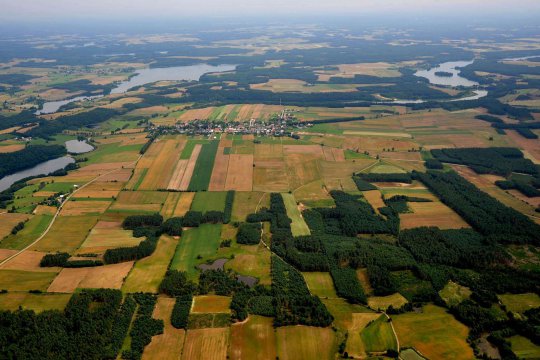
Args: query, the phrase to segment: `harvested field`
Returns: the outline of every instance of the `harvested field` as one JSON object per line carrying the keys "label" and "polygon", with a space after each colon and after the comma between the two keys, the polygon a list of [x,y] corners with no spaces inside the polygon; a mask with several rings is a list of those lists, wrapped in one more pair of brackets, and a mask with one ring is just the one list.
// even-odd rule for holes
{"label": "harvested field", "polygon": [[292,154],[302,154],[311,155],[317,158],[324,159],[325,157],[321,146],[317,145],[283,145],[283,152],[285,156]]}
{"label": "harvested field", "polygon": [[230,327],[231,333],[229,353],[229,358],[237,360],[243,359],[264,360],[275,360],[277,355],[276,344],[276,335],[273,326],[273,322],[271,318],[253,315],[250,315],[246,322],[234,324]]}
{"label": "harvested field", "polygon": [[212,360],[221,360],[227,358],[227,353],[229,333],[229,328],[209,328],[205,329],[188,330],[182,355],[183,360],[199,359]]}
{"label": "harvested field", "polygon": [[181,194],[182,193],[174,192],[170,192],[172,193],[168,193],[166,200],[160,212],[161,215],[166,219],[174,216],[174,211],[180,198]]}
{"label": "harvested field", "polygon": [[396,309],[398,309],[408,302],[401,294],[397,293],[388,296],[376,297],[368,297],[368,305],[371,309],[378,310],[385,310],[391,305]]}
{"label": "harvested field", "polygon": [[433,226],[438,227],[441,229],[450,229],[471,228],[457,213],[439,201],[436,202],[424,203],[408,203],[409,208],[414,212],[412,213],[400,214],[401,225],[401,229],[409,229],[424,226]]}
{"label": "harvested field", "polygon": [[215,107],[208,107],[206,108],[196,109],[192,109],[188,110],[180,116],[179,120],[183,122],[187,122],[197,120],[204,120],[209,119],[211,114],[212,114],[215,109]]}
{"label": "harvested field", "polygon": [[432,305],[425,305],[422,313],[409,313],[392,316],[393,324],[402,347],[413,347],[418,350],[429,359],[458,359],[469,360],[475,358],[472,349],[466,341],[469,332],[468,328],[457,320],[443,308]]}
{"label": "harvested field", "polygon": [[46,291],[57,274],[54,272],[39,272],[18,270],[0,269],[0,289],[5,289],[10,292],[15,291],[24,291],[37,290]]}
{"label": "harvested field", "polygon": [[293,236],[300,236],[311,235],[310,229],[305,222],[296,202],[296,200],[293,194],[283,193],[282,197],[286,207],[287,214],[292,221],[291,225],[291,229]]}
{"label": "harvested field", "polygon": [[48,252],[54,252],[58,251],[71,253],[77,249],[83,242],[93,226],[97,223],[98,217],[96,216],[59,216],[54,223],[48,234],[30,249],[34,250]]}
{"label": "harvested field", "polygon": [[33,214],[38,215],[53,215],[56,213],[57,209],[56,207],[43,205],[39,205],[34,209]]}
{"label": "harvested field", "polygon": [[12,255],[17,253],[17,250],[4,249],[0,249],[0,261],[2,261]]}
{"label": "harvested field", "polygon": [[185,214],[191,207],[192,202],[195,195],[195,193],[191,192],[183,192],[181,194],[174,211],[174,216],[176,217],[180,216],[180,217],[185,215]]}
{"label": "harvested field", "polygon": [[273,143],[267,144],[261,143],[263,144],[255,144],[254,149],[254,153],[255,161],[268,160],[283,160],[283,146],[278,143]]}
{"label": "harvested field", "polygon": [[125,262],[123,263],[86,268],[64,268],[53,281],[47,290],[49,292],[73,293],[77,288],[103,288],[120,289],[125,279],[133,266],[134,262]]}
{"label": "harvested field", "polygon": [[129,293],[140,292],[149,292],[156,293],[165,274],[178,243],[178,239],[163,235],[159,240],[156,249],[153,254],[148,257],[138,260],[128,276],[121,290]]}
{"label": "harvested field", "polygon": [[280,360],[292,360],[333,359],[337,350],[337,343],[334,332],[329,328],[322,328],[303,326],[287,326],[276,329],[277,337],[277,351]]}
{"label": "harvested field", "polygon": [[125,168],[123,169],[118,169],[118,171],[116,171],[110,174],[105,175],[99,178],[100,179],[96,182],[99,183],[108,182],[113,183],[117,182],[122,183],[129,181],[132,175],[134,170],[130,168]]}
{"label": "harvested field", "polygon": [[0,153],[8,153],[15,152],[21,150],[25,148],[25,145],[21,144],[14,144],[10,145],[0,146]]}
{"label": "harvested field", "polygon": [[111,205],[110,209],[115,210],[126,210],[146,212],[159,212],[166,201],[168,195],[166,192],[152,191],[124,191],[120,192],[116,201]]}
{"label": "harvested field", "polygon": [[289,185],[292,189],[296,189],[301,186],[314,181],[320,179],[318,160],[316,156],[312,155],[294,153],[296,154],[290,154],[284,158],[287,166],[287,173]]}
{"label": "harvested field", "polygon": [[338,297],[335,291],[332,278],[328,272],[304,272],[303,275],[307,285],[311,293],[320,297],[321,298],[336,298]]}
{"label": "harvested field", "polygon": [[230,155],[223,154],[223,149],[220,141],[220,146],[218,149],[216,156],[208,190],[211,191],[224,191],[226,182]]}
{"label": "harvested field", "polygon": [[195,296],[193,299],[193,303],[191,311],[193,313],[231,313],[230,306],[231,301],[231,297],[214,295],[203,295],[201,296]]}
{"label": "harvested field", "polygon": [[268,161],[256,161],[253,176],[253,191],[272,192],[285,192],[289,190],[289,181],[287,175],[287,167],[284,161],[280,160],[272,160]]}
{"label": "harvested field", "polygon": [[252,191],[253,183],[253,167],[254,155],[242,155],[232,154],[230,157],[225,186],[225,190],[248,191]]}
{"label": "harvested field", "polygon": [[165,189],[171,186],[169,182],[171,178],[176,172],[176,166],[179,160],[180,155],[186,143],[184,140],[163,140],[158,143],[164,144],[156,158],[148,168],[149,169],[145,177],[139,187],[142,190],[152,190]]}
{"label": "harvested field", "polygon": [[2,269],[21,270],[26,271],[47,272],[51,272],[58,273],[61,269],[56,267],[44,268],[40,266],[40,261],[46,254],[45,252],[41,252],[26,250],[16,257],[12,259],[8,262],[4,264],[0,267]]}
{"label": "harvested field", "polygon": [[183,191],[187,190],[190,184],[197,162],[199,156],[203,145],[199,144],[196,144],[186,165],[185,171],[182,176],[182,179],[179,184],[178,189]]}
{"label": "harvested field", "polygon": [[81,200],[71,199],[65,203],[60,214],[65,217],[71,216],[94,215],[98,215],[104,213],[108,209],[112,202],[113,201],[87,201]]}
{"label": "harvested field", "polygon": [[381,192],[378,190],[372,190],[370,191],[363,191],[362,193],[368,202],[377,213],[379,213],[379,208],[383,207],[387,206],[386,205],[383,200]]}
{"label": "harvested field", "polygon": [[19,222],[23,222],[31,218],[31,215],[15,213],[0,213],[0,240],[10,234],[12,230]]}
{"label": "harvested field", "polygon": [[153,336],[151,342],[145,347],[142,358],[144,360],[150,360],[154,359],[159,360],[176,360],[181,357],[184,341],[186,335],[185,331],[181,329],[177,329],[172,326],[170,321],[172,312],[176,299],[164,297],[158,297],[157,302],[152,317],[156,319],[160,319],[164,321],[164,330],[163,334]]}
{"label": "harvested field", "polygon": [[141,238],[133,238],[131,230],[123,230],[120,223],[112,223],[114,226],[109,226],[112,222],[99,221],[96,225],[90,232],[85,240],[80,247],[79,253],[102,253],[107,249],[114,248],[136,246],[144,239]]}
{"label": "harvested field", "polygon": [[328,81],[332,77],[352,78],[356,75],[362,75],[378,77],[400,77],[401,73],[398,71],[399,65],[392,64],[384,62],[377,62],[373,63],[368,63],[346,64],[337,65],[337,70],[323,71],[319,72],[319,81]]}
{"label": "harvested field", "polygon": [[48,310],[56,310],[63,311],[68,302],[71,297],[71,294],[34,294],[18,292],[16,293],[12,293],[0,294],[0,310],[4,310],[15,311],[19,309],[19,307],[25,310],[32,310],[38,313]]}
{"label": "harvested field", "polygon": [[[73,198],[112,198],[117,196],[123,186],[123,182],[106,182],[98,181],[100,182],[95,182],[85,187],[73,195]],[[127,171],[131,174],[132,169],[122,169]]]}

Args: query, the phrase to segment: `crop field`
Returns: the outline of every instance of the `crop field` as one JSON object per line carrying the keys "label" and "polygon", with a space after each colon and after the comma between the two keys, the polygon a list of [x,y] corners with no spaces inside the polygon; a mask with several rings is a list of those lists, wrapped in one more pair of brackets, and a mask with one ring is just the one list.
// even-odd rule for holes
{"label": "crop field", "polygon": [[368,353],[374,353],[383,352],[390,349],[397,350],[397,342],[388,319],[385,315],[381,315],[378,319],[368,324],[361,332],[360,336],[365,347],[365,351]]}
{"label": "crop field", "polygon": [[225,189],[228,190],[247,191],[251,191],[253,186],[253,172],[254,156],[251,154],[229,154],[229,159],[226,182],[225,183]]}
{"label": "crop field", "polygon": [[21,253],[16,257],[2,265],[2,269],[22,270],[26,271],[47,272],[57,272],[61,269],[59,268],[52,267],[48,268],[44,268],[40,267],[40,262],[42,258],[47,254],[43,252],[32,251],[28,250]]}
{"label": "crop field", "polygon": [[122,291],[131,293],[138,292],[157,292],[160,284],[166,272],[175,250],[178,244],[178,240],[167,236],[162,236],[159,240],[156,249],[153,254],[146,258],[137,261],[128,275],[122,288]]}
{"label": "crop field", "polygon": [[77,288],[103,288],[120,289],[129,272],[133,266],[134,262],[125,262],[123,263],[86,268],[64,268],[58,275],[50,285],[47,290],[49,292],[71,293],[76,291]]}
{"label": "crop field", "polygon": [[161,215],[165,218],[169,218],[174,216],[174,212],[181,196],[181,193],[173,192],[169,192],[167,196],[166,200],[160,212]]}
{"label": "crop field", "polygon": [[27,214],[9,213],[2,213],[0,216],[0,240],[9,235],[14,227],[20,222],[23,222],[31,218],[31,216]]}
{"label": "crop field", "polygon": [[223,211],[224,209],[227,192],[197,192],[192,202],[191,206],[191,210],[195,211],[199,211],[204,213],[208,211]]}
{"label": "crop field", "polygon": [[85,253],[97,253],[104,252],[106,249],[111,248],[135,246],[141,242],[142,238],[133,238],[131,230],[123,230],[120,223],[113,222],[99,221],[92,229],[85,240],[80,247],[80,252]]}
{"label": "crop field", "polygon": [[[149,167],[147,173],[139,187],[140,190],[151,190],[166,189],[169,185],[169,181],[176,172],[175,166],[179,159],[181,151],[185,145],[185,141],[175,140],[165,140],[159,141],[156,145],[162,145],[159,153]],[[174,168],[175,173],[172,173]]]}
{"label": "crop field", "polygon": [[522,313],[527,310],[535,308],[540,307],[540,296],[534,293],[526,293],[524,294],[510,294],[498,295],[498,297],[502,303],[510,311],[514,313]]}
{"label": "crop field", "polygon": [[221,146],[224,140],[222,139],[219,146],[217,151],[213,169],[209,186],[208,191],[224,191],[227,178],[228,165],[229,166],[230,155],[224,154],[226,148]]}
{"label": "crop field", "polygon": [[229,341],[229,328],[208,328],[206,329],[201,329],[189,330],[185,339],[182,357],[183,360],[196,359],[221,360],[226,358]]}
{"label": "crop field", "polygon": [[392,316],[394,328],[400,341],[400,345],[404,347],[413,347],[417,349],[429,359],[442,359],[446,358],[459,359],[474,359],[473,352],[466,340],[468,333],[468,328],[457,320],[444,309],[433,305],[427,305],[423,307],[423,312],[418,314],[410,313]]}
{"label": "crop field", "polygon": [[186,212],[190,210],[193,199],[194,199],[195,193],[191,192],[182,192],[174,210],[173,216],[183,216]]}
{"label": "crop field", "polygon": [[52,219],[52,215],[36,215],[31,218],[25,225],[24,229],[18,232],[16,236],[12,235],[9,235],[0,241],[0,247],[8,249],[15,249],[19,250],[23,248],[34,241],[47,227]]}
{"label": "crop field", "polygon": [[70,253],[76,250],[83,242],[90,231],[97,222],[98,218],[97,216],[88,216],[59,216],[54,223],[47,235],[31,248],[33,250],[49,252],[62,251]]}
{"label": "crop field", "polygon": [[377,313],[350,313],[351,319],[350,323],[347,327],[348,335],[346,345],[346,350],[350,356],[363,358],[367,356],[366,347],[364,343],[361,335],[363,330],[372,322],[378,319],[381,315]]}
{"label": "crop field", "polygon": [[41,272],[18,270],[0,269],[0,284],[2,284],[2,288],[8,290],[9,292],[16,291],[24,291],[37,290],[46,291],[50,284],[56,276],[56,272]]}
{"label": "crop field", "polygon": [[179,359],[182,353],[182,351],[186,334],[184,330],[174,328],[171,324],[171,316],[175,301],[175,298],[158,297],[156,306],[153,313],[152,317],[156,319],[160,319],[164,321],[164,329],[163,334],[153,336],[151,342],[144,350],[142,359],[172,360]]}
{"label": "crop field", "polygon": [[284,192],[288,191],[290,187],[287,172],[287,164],[281,159],[277,160],[258,160],[254,162],[255,167],[253,174],[253,191],[274,192]]}
{"label": "crop field", "polygon": [[[214,140],[206,144],[202,145],[199,156],[197,157],[195,165],[193,169],[192,175],[190,178],[189,184],[187,189],[191,191],[200,191],[207,190],[209,186],[217,150],[220,141]],[[190,157],[190,163],[193,161]],[[181,186],[181,190],[183,190],[183,186]],[[183,179],[182,183],[184,183]],[[189,163],[188,168],[189,170]]]}
{"label": "crop field", "polygon": [[298,188],[294,192],[294,196],[298,201],[300,206],[315,207],[331,207],[335,205],[334,201],[330,195],[325,185],[322,180],[318,180],[310,183]]}
{"label": "crop field", "polygon": [[98,215],[104,212],[108,209],[112,202],[110,201],[87,201],[87,199],[77,200],[71,199],[63,205],[61,214],[65,217],[70,216],[93,215]]}
{"label": "crop field", "polygon": [[378,213],[378,209],[382,207],[385,207],[386,205],[383,200],[381,192],[378,190],[373,190],[369,191],[366,191],[362,192],[362,193],[364,197],[375,211]]}
{"label": "crop field", "polygon": [[292,221],[291,228],[293,236],[303,236],[310,235],[311,233],[309,228],[305,222],[299,209],[298,208],[294,195],[286,193],[282,194],[283,200],[286,206],[287,214]]}
{"label": "crop field", "polygon": [[268,82],[259,84],[252,84],[249,88],[256,90],[262,90],[276,92],[293,92],[316,93],[339,92],[353,92],[357,91],[357,84],[309,84],[302,80],[288,79],[270,79]]}
{"label": "crop field", "polygon": [[277,357],[276,343],[276,334],[273,327],[272,319],[266,317],[251,315],[246,322],[231,325],[231,332],[229,354],[230,359],[239,359],[273,360]]}
{"label": "crop field", "polygon": [[236,192],[234,199],[232,213],[232,221],[245,221],[246,217],[250,214],[255,213],[258,207],[269,207],[269,197],[262,192]]}
{"label": "crop field", "polygon": [[320,297],[321,298],[336,298],[338,297],[335,291],[333,281],[329,273],[323,272],[304,272],[303,275],[307,285],[311,293]]}
{"label": "crop field", "polygon": [[[124,183],[120,181],[112,181],[110,182],[98,181],[91,184],[82,189],[75,194],[74,194],[73,198],[111,198],[116,197],[123,187]],[[131,174],[131,169],[124,169],[129,171]]]}
{"label": "crop field", "polygon": [[469,228],[470,226],[456,213],[451,209],[438,200],[433,202],[423,202],[417,203],[413,202],[407,204],[411,210],[413,212],[411,213],[400,214],[401,225],[401,229],[407,229],[424,226],[433,226],[438,227],[441,229],[452,229]]}
{"label": "crop field", "polygon": [[230,297],[214,295],[205,295],[203,296],[197,296],[193,298],[193,303],[191,311],[193,313],[230,313],[230,308],[231,299]]}
{"label": "crop field", "polygon": [[6,310],[15,311],[19,309],[19,307],[26,310],[32,310],[39,313],[48,310],[63,310],[67,304],[72,294],[33,294],[25,292],[13,292],[11,293],[0,294],[0,310]]}
{"label": "crop field", "polygon": [[291,360],[309,360],[319,358],[329,359],[333,357],[337,349],[337,343],[334,331],[329,328],[322,328],[303,326],[287,326],[276,329],[277,347],[277,352],[280,359]]}
{"label": "crop field", "polygon": [[[171,263],[171,269],[186,271],[192,279],[197,275],[196,265],[203,262],[205,258],[209,258],[215,255],[219,247],[220,239],[221,225],[205,224],[197,228],[193,228],[189,229],[184,232],[181,240],[178,245]],[[197,259],[200,255],[201,259]]]}
{"label": "crop field", "polygon": [[148,212],[159,212],[166,201],[168,196],[166,192],[152,191],[123,191],[119,193],[117,200],[110,206],[110,210],[122,210]]}

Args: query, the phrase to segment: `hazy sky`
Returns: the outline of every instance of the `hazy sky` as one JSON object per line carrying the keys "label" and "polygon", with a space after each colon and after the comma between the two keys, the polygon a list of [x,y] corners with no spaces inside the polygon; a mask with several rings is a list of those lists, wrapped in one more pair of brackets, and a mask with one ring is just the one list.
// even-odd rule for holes
{"label": "hazy sky", "polygon": [[372,0],[184,0],[1,0],[0,19],[12,21],[33,18],[45,19],[104,18],[158,17],[199,16],[227,16],[289,14],[297,15],[306,14],[310,15],[317,14],[342,13],[347,15],[376,13],[388,11],[392,14],[401,14],[405,12],[424,13],[435,12],[444,13],[451,9],[456,16],[461,12],[467,15],[491,13],[510,14],[519,13],[540,15],[540,0]]}

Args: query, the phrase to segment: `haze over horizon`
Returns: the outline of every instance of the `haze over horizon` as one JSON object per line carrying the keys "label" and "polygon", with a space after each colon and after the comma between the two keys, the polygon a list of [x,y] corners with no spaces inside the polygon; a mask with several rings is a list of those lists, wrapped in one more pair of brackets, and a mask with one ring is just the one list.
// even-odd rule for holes
{"label": "haze over horizon", "polygon": [[[408,14],[434,14],[462,16],[502,15],[517,14],[532,16],[540,10],[540,2],[533,0],[517,0],[510,3],[504,0],[494,0],[487,3],[483,0],[445,0],[441,1],[427,0],[387,0],[379,1],[357,0],[318,1],[302,0],[293,1],[283,0],[275,0],[271,2],[260,0],[233,0],[229,1],[215,0],[198,1],[194,0],[157,0],[153,1],[141,0],[117,0],[113,1],[97,0],[90,1],[78,0],[24,0],[4,3],[0,19],[12,22],[35,20],[69,20],[89,18],[115,19],[142,18],[156,16],[167,18],[182,16],[233,17],[248,15],[257,16],[290,15],[298,16],[305,15],[355,15],[384,14],[390,16]],[[468,8],[466,14],[458,11],[464,7]]]}

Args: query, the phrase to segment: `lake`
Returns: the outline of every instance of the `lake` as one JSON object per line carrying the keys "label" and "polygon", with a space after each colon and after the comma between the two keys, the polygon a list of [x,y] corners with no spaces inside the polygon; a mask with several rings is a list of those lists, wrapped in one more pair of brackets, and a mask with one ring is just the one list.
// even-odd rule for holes
{"label": "lake", "polygon": [[[198,81],[202,75],[208,73],[230,71],[235,69],[237,65],[232,65],[224,64],[215,66],[207,64],[197,64],[190,66],[183,66],[163,68],[150,68],[138,70],[135,75],[128,80],[120,83],[110,92],[113,94],[121,94],[126,92],[130,89],[139,86],[159,81]],[[45,114],[49,114],[57,112],[61,106],[66,105],[73,102],[85,100],[90,100],[102,97],[104,95],[98,95],[94,96],[81,96],[63,100],[46,102],[43,105],[42,109],[35,112],[36,115]]]}
{"label": "lake", "polygon": [[116,94],[125,93],[130,89],[139,86],[159,81],[198,81],[202,75],[208,73],[230,71],[235,69],[237,65],[229,65],[225,64],[215,66],[207,64],[196,64],[198,65],[161,68],[149,68],[137,71],[136,75],[132,77],[127,81],[121,83],[110,92]]}
{"label": "lake", "polygon": [[35,112],[36,115],[56,113],[61,107],[70,103],[85,100],[90,100],[102,97],[104,95],[97,95],[95,96],[81,96],[63,100],[46,102],[43,105],[42,109]]}
{"label": "lake", "polygon": [[80,154],[89,152],[94,150],[94,147],[85,141],[74,140],[70,140],[65,142],[65,145],[67,149],[68,153],[76,154]]}
{"label": "lake", "polygon": [[[438,85],[456,87],[462,86],[467,87],[471,87],[479,85],[477,82],[469,80],[464,77],[460,76],[461,70],[458,69],[472,64],[474,60],[471,61],[461,61],[449,62],[443,63],[436,67],[428,70],[421,70],[417,71],[414,75],[420,77],[428,79],[431,84]],[[451,73],[453,76],[439,76],[435,74],[437,72],[444,72]]]}
{"label": "lake", "polygon": [[57,170],[62,169],[69,164],[76,162],[73,158],[68,156],[64,156],[59,158],[47,161],[37,165],[31,168],[24,170],[18,172],[0,179],[0,191],[3,191],[7,189],[14,183],[19,180],[23,179],[27,177],[41,175],[46,175]]}

